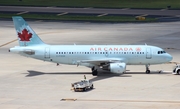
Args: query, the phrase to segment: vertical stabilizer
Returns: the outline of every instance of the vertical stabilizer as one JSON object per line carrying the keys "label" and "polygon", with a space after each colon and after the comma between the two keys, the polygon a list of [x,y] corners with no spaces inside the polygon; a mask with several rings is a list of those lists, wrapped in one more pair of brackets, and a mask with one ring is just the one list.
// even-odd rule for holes
{"label": "vertical stabilizer", "polygon": [[13,18],[12,16],[13,21],[16,31],[18,37],[19,45],[22,46],[28,46],[35,45],[44,44],[43,42],[33,30],[26,22],[22,17],[18,16],[14,16]]}

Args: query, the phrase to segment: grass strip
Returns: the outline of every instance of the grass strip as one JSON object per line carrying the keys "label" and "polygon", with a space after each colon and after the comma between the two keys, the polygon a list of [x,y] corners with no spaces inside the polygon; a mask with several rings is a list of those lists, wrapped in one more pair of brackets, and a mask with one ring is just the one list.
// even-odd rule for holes
{"label": "grass strip", "polygon": [[52,6],[69,7],[90,7],[107,8],[141,8],[154,9],[154,8],[158,9],[167,8],[167,6],[171,6],[172,9],[180,9],[180,4],[179,0],[1,0],[0,3],[0,5],[10,5],[27,6]]}

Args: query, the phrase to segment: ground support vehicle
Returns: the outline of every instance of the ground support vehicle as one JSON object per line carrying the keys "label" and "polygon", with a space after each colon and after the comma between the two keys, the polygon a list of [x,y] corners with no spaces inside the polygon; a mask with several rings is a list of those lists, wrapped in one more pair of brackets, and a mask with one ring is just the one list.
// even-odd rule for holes
{"label": "ground support vehicle", "polygon": [[78,82],[73,83],[71,84],[72,88],[72,90],[76,91],[74,92],[79,91],[85,91],[91,89],[95,88],[94,87],[93,83],[91,81],[84,79]]}
{"label": "ground support vehicle", "polygon": [[180,73],[180,65],[176,65],[174,69],[172,74],[177,75],[179,75]]}

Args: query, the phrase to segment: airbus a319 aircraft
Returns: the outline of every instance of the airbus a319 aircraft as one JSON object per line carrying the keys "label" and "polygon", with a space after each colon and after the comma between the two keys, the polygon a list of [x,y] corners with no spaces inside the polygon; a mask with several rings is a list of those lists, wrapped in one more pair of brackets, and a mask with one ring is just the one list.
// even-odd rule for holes
{"label": "airbus a319 aircraft", "polygon": [[150,73],[149,66],[155,64],[160,64],[168,62],[172,60],[172,56],[164,51],[163,49],[155,46],[143,45],[74,45],[49,45],[44,43],[33,30],[25,21],[22,17],[18,16],[13,16],[15,17],[12,17],[17,34],[19,43],[19,46],[16,46],[12,48],[10,48],[9,52],[14,52],[24,56],[50,62],[57,63],[57,65],[62,64],[76,65],[78,66],[80,65],[88,67],[92,69],[92,75],[96,76],[97,74],[98,76],[98,71],[103,70],[118,74],[123,74],[126,70],[126,65],[145,65],[146,69],[146,73],[148,74]]}

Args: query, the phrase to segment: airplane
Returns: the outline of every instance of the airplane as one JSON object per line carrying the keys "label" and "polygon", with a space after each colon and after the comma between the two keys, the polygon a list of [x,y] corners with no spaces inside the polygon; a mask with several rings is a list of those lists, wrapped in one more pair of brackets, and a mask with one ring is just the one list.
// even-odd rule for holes
{"label": "airplane", "polygon": [[35,58],[35,59],[57,63],[57,65],[62,64],[75,65],[80,66],[78,65],[85,66],[91,68],[93,77],[94,76],[98,76],[98,72],[102,70],[117,74],[122,74],[126,72],[126,65],[145,65],[146,69],[145,73],[149,74],[150,72],[149,66],[151,65],[158,64],[166,63],[171,61],[172,60],[172,56],[164,51],[163,49],[155,46],[146,45],[75,45],[77,44],[71,45],[49,45],[43,42],[23,18],[19,16],[14,16],[12,17],[16,32],[18,37],[19,45],[9,49],[9,52],[13,52],[28,57]]}

